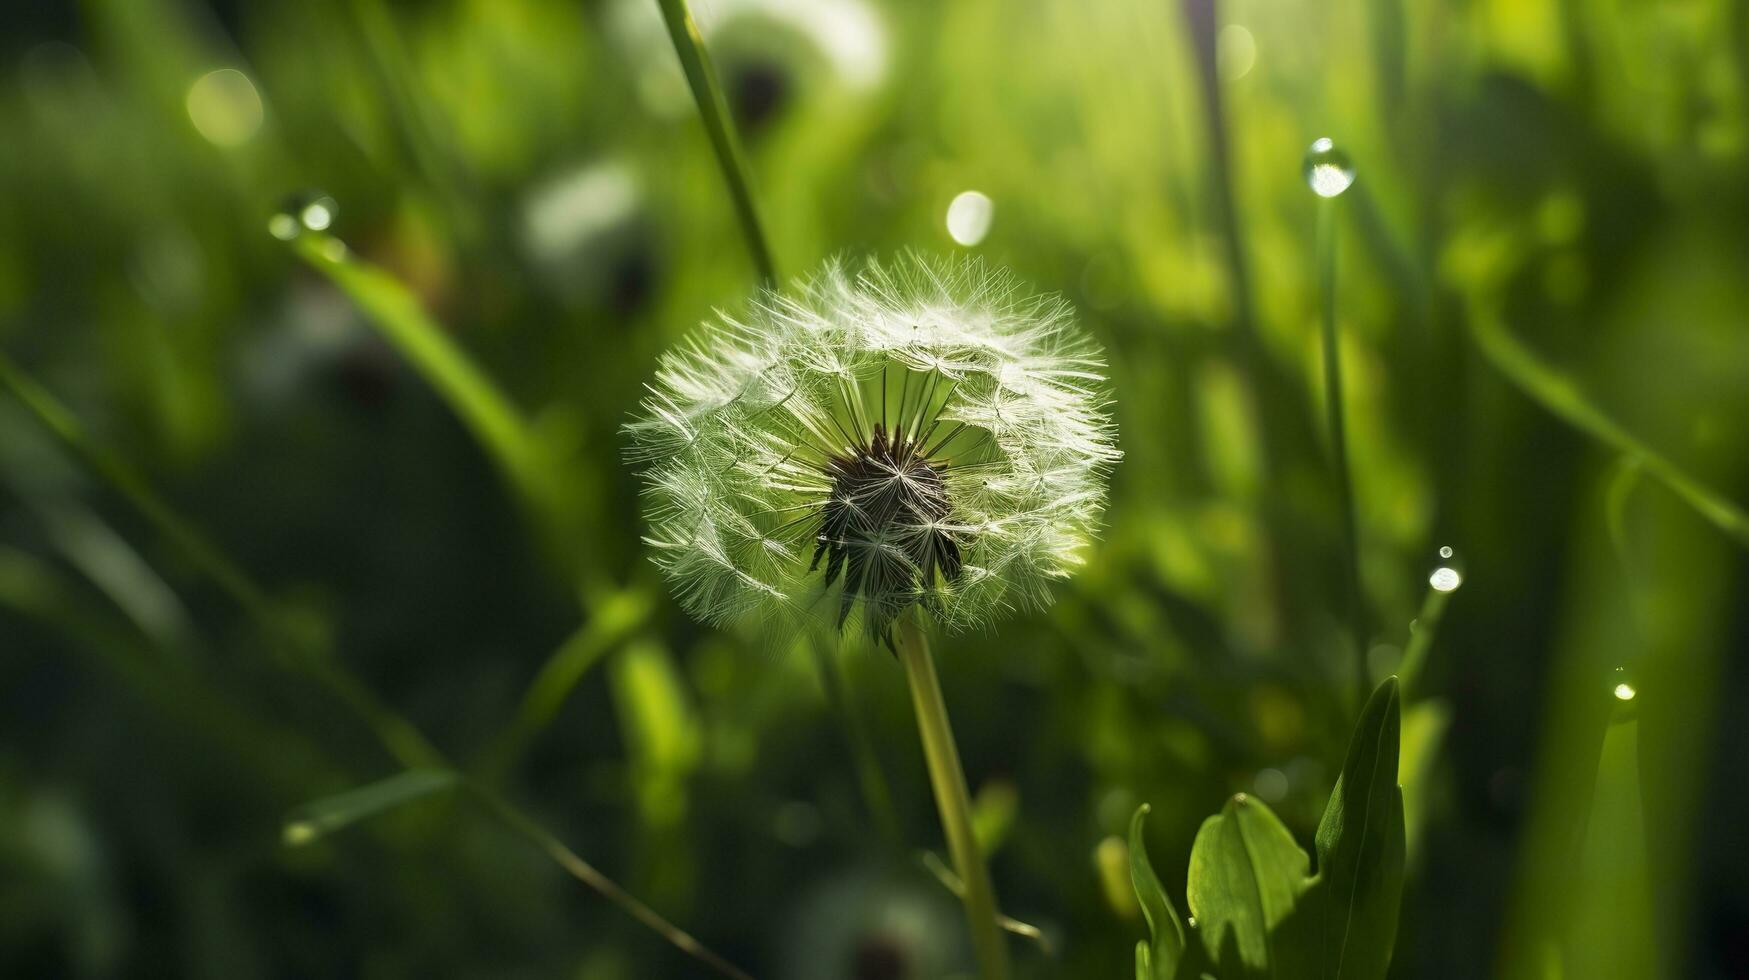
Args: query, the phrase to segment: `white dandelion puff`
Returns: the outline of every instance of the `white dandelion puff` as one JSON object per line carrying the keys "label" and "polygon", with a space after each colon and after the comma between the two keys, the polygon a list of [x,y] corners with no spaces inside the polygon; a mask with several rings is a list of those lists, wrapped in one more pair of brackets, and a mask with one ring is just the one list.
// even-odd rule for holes
{"label": "white dandelion puff", "polygon": [[1031,293],[1011,275],[973,260],[941,261],[905,254],[887,266],[871,260],[855,274],[837,261],[785,292],[764,291],[742,312],[722,313],[663,357],[637,417],[627,425],[631,460],[644,468],[643,506],[653,558],[688,612],[715,625],[753,617],[769,625],[826,616],[842,629],[854,615],[870,635],[887,640],[894,620],[915,608],[949,631],[986,624],[1003,612],[1048,604],[1050,584],[1080,565],[1103,508],[1108,470],[1120,457],[1106,403],[1102,356],[1062,298]]}

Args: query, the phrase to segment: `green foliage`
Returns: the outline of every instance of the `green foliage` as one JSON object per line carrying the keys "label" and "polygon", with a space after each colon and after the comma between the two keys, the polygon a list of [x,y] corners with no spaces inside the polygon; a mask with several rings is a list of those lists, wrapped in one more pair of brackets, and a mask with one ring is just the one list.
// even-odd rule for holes
{"label": "green foliage", "polygon": [[1174,980],[1211,974],[1222,979],[1265,978],[1272,980],[1382,980],[1391,961],[1402,891],[1405,849],[1402,793],[1397,781],[1400,728],[1397,682],[1393,676],[1373,691],[1357,722],[1340,777],[1326,807],[1316,835],[1317,873],[1311,873],[1310,858],[1266,804],[1245,794],[1236,795],[1198,830],[1190,857],[1187,894],[1192,923],[1188,933],[1148,861],[1141,831],[1146,805],[1136,811],[1131,827],[1132,875],[1153,939],[1137,945],[1137,980]]}

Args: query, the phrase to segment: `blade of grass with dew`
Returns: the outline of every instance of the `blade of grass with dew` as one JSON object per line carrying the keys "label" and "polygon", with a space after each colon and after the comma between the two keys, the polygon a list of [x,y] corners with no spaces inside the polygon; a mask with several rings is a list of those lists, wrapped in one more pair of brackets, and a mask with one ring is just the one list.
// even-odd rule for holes
{"label": "blade of grass with dew", "polygon": [[1521,391],[1563,421],[1616,451],[1638,459],[1646,473],[1659,480],[1703,517],[1744,547],[1749,547],[1749,514],[1630,433],[1589,399],[1575,382],[1547,364],[1510,333],[1496,310],[1472,309],[1467,319],[1471,333],[1483,355]]}
{"label": "blade of grass with dew", "polygon": [[285,819],[282,836],[287,845],[296,846],[310,843],[361,820],[452,788],[458,783],[457,773],[446,769],[411,769],[364,786],[309,802],[294,809]]}
{"label": "blade of grass with dew", "polygon": [[298,254],[350,298],[404,358],[428,381],[504,471],[508,480],[543,516],[554,517],[561,503],[543,452],[522,415],[501,390],[422,308],[414,295],[394,277],[354,256],[338,239],[319,233],[306,232],[291,243]]}
{"label": "blade of grass with dew", "polygon": [[657,0],[675,50],[692,92],[731,197],[755,270],[765,283],[775,286],[778,281],[774,259],[761,220],[744,154],[721,87],[718,82],[700,32],[684,0]]}
{"label": "blade of grass with dew", "polygon": [[1419,613],[1412,624],[1410,636],[1397,671],[1404,703],[1411,703],[1422,696],[1420,685],[1421,674],[1436,635],[1439,622],[1454,592],[1429,586]]}

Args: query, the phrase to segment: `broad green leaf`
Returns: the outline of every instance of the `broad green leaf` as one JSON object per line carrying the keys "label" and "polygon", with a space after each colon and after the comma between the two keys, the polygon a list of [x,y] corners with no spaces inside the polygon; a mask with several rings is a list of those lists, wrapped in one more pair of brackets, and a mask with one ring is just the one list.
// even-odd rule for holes
{"label": "broad green leaf", "polygon": [[1138,949],[1138,968],[1146,962],[1153,972],[1147,980],[1171,980],[1186,948],[1184,924],[1160,882],[1149,860],[1143,835],[1143,820],[1151,808],[1144,803],[1132,817],[1129,835],[1129,850],[1131,878],[1150,932],[1151,945]]}
{"label": "broad green leaf", "polygon": [[1386,678],[1366,703],[1351,739],[1345,762],[1317,831],[1318,875],[1307,903],[1318,911],[1314,920],[1323,945],[1323,976],[1335,980],[1372,980],[1385,976],[1394,943],[1404,873],[1405,841],[1402,792],[1398,784],[1400,725],[1397,678]]}
{"label": "broad green leaf", "polygon": [[289,814],[283,829],[283,839],[288,846],[307,844],[358,821],[407,803],[453,787],[460,777],[454,771],[442,769],[410,769],[377,782],[302,805]]}
{"label": "broad green leaf", "polygon": [[1247,975],[1274,977],[1306,974],[1312,951],[1284,947],[1283,927],[1311,883],[1308,857],[1268,806],[1241,793],[1230,800],[1221,813],[1206,819],[1195,840],[1190,859],[1187,895],[1190,911],[1205,948],[1226,967]]}

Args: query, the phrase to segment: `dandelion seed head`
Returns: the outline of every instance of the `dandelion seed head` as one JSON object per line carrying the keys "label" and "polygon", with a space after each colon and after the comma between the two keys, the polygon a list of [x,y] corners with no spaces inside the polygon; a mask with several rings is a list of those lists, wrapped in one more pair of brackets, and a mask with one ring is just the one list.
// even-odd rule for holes
{"label": "dandelion seed head", "polygon": [[1010,275],[974,259],[949,261],[904,254],[890,263],[868,262],[855,270],[837,261],[785,291],[764,291],[742,311],[720,311],[696,333],[663,356],[636,417],[627,426],[630,460],[644,471],[643,506],[651,554],[686,610],[713,625],[748,619],[785,626],[816,620],[886,638],[894,620],[916,609],[949,631],[985,625],[1010,610],[1041,607],[1051,600],[1050,584],[1079,566],[1103,511],[1107,473],[1119,457],[1105,395],[1102,356],[1061,298],[1034,294]]}

